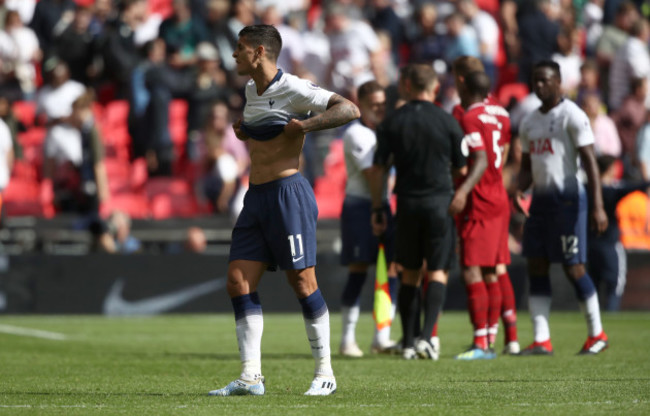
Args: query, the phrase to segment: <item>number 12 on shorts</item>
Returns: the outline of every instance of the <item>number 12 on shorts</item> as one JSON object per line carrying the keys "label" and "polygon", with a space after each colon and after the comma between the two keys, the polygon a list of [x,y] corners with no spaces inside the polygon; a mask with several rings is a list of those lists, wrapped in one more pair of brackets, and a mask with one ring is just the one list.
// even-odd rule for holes
{"label": "number 12 on shorts", "polygon": [[570,257],[578,253],[578,237],[574,235],[563,235],[560,236],[562,244],[562,250],[565,256],[566,257]]}
{"label": "number 12 on shorts", "polygon": [[[296,262],[301,259],[304,254],[303,251],[302,234],[297,234],[295,235],[288,235],[288,238],[290,246],[292,258],[293,262]],[[296,252],[296,247],[298,248],[298,252]]]}

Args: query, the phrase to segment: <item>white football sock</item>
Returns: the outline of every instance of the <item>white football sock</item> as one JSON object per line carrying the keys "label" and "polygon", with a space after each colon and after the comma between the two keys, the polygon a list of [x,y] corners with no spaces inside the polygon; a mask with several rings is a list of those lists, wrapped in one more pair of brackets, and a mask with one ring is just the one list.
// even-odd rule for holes
{"label": "white football sock", "polygon": [[263,318],[261,314],[252,314],[236,320],[236,331],[242,366],[241,380],[253,381],[261,375],[261,341],[263,330]]}
{"label": "white football sock", "polygon": [[325,313],[314,319],[304,318],[305,327],[315,362],[315,375],[333,376],[333,371],[331,365],[330,336],[329,315],[327,310]]}
{"label": "white football sock", "polygon": [[535,342],[542,342],[550,340],[549,315],[550,315],[551,297],[549,296],[529,296],[529,308],[533,325],[534,338]]}
{"label": "white football sock", "polygon": [[355,334],[356,328],[360,313],[360,305],[356,305],[352,306],[341,306],[342,324],[342,335],[341,344],[346,345],[356,343],[356,338]]}
{"label": "white football sock", "polygon": [[587,298],[584,302],[580,302],[580,307],[585,317],[588,329],[588,336],[593,337],[599,335],[602,331],[602,325],[600,313],[598,297],[597,293],[593,293],[592,295]]}

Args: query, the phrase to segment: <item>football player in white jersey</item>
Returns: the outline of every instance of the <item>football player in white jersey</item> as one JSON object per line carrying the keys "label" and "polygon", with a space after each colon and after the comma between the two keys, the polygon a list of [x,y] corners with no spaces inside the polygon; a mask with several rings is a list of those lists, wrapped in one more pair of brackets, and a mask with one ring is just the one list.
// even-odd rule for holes
{"label": "football player in white jersey", "polygon": [[[208,394],[216,396],[247,395],[262,395],[266,392],[261,369],[261,340],[263,328],[262,310],[257,290],[257,286],[265,270],[278,266],[283,269],[302,307],[305,326],[315,362],[315,376],[306,395],[328,395],[336,392],[336,382],[331,365],[330,346],[329,313],[318,286],[315,274],[316,254],[316,222],[318,211],[312,187],[298,172],[300,155],[306,132],[338,127],[359,117],[359,110],[356,105],[336,94],[321,89],[310,82],[282,72],[277,66],[277,58],[282,46],[281,36],[272,25],[245,26],[240,32],[234,56],[238,74],[252,76],[246,87],[246,104],[243,119],[234,124],[235,135],[242,140],[247,140],[251,159],[250,186],[245,197],[244,205],[232,234],[227,289],[232,302],[236,321],[236,331],[242,366],[240,378]],[[311,111],[321,113],[309,118]]]}
{"label": "football player in white jersey", "polygon": [[[524,213],[521,202],[524,193],[532,184],[533,196],[525,227],[523,242],[523,255],[527,257],[529,278],[529,307],[533,324],[534,342],[520,353],[524,355],[552,355],[553,349],[550,338],[549,320],[551,297],[551,285],[548,266],[553,262],[561,262],[566,275],[574,287],[587,323],[588,337],[579,354],[596,354],[607,348],[608,340],[601,323],[597,291],[585,268],[588,215],[592,226],[599,234],[607,228],[607,217],[604,210],[601,188],[593,146],[594,140],[588,117],[574,102],[562,97],[560,88],[561,80],[559,64],[551,61],[542,61],[535,66],[533,72],[533,89],[542,102],[541,106],[522,121],[520,134],[523,156],[515,205]],[[587,176],[591,206],[590,216],[585,188],[579,178],[579,159]]]}

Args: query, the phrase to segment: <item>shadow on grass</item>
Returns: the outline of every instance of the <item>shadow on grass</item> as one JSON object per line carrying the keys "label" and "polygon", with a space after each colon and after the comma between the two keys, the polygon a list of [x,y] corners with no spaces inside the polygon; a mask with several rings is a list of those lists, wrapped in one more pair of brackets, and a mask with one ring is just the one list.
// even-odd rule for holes
{"label": "shadow on grass", "polygon": [[[239,354],[213,353],[164,353],[163,356],[184,360],[235,360],[239,361],[240,357]],[[262,350],[262,358],[264,361],[273,360],[285,360],[306,359],[313,360],[311,354],[281,353],[264,353]]]}

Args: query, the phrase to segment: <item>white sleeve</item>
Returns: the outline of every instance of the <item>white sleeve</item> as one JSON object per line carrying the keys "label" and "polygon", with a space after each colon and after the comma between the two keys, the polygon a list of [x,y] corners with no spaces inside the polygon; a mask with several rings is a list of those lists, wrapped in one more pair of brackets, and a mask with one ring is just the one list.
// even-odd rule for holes
{"label": "white sleeve", "polygon": [[366,47],[370,53],[374,53],[380,51],[381,45],[379,39],[376,33],[371,26],[364,22],[360,22],[358,28],[361,33],[360,37],[363,43]]}
{"label": "white sleeve", "polygon": [[326,110],[330,99],[334,93],[323,89],[310,81],[295,77],[292,83],[293,91],[292,98],[292,102],[299,113],[306,113],[313,111],[321,113]]}
{"label": "white sleeve", "polygon": [[521,146],[522,152],[523,153],[528,153],[530,152],[529,145],[529,141],[527,135],[527,129],[528,121],[530,117],[526,116],[520,125],[519,132],[519,138]]}
{"label": "white sleeve", "polygon": [[13,146],[10,130],[4,121],[0,119],[0,154],[6,154]]}
{"label": "white sleeve", "polygon": [[575,146],[577,148],[583,147],[589,145],[593,145],[595,141],[592,129],[587,114],[576,106],[574,106],[572,111],[569,112],[567,131]]}
{"label": "white sleeve", "polygon": [[373,159],[376,147],[376,135],[369,129],[365,128],[361,129],[348,129],[346,140],[348,140],[350,144],[350,150],[349,155],[352,157],[360,171],[370,168],[373,163]]}

